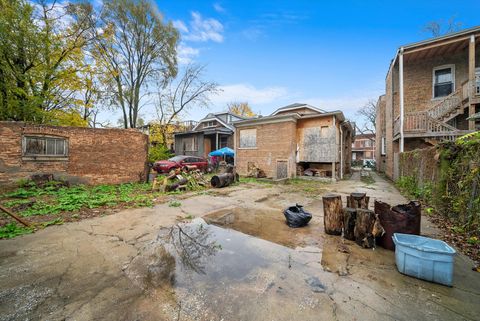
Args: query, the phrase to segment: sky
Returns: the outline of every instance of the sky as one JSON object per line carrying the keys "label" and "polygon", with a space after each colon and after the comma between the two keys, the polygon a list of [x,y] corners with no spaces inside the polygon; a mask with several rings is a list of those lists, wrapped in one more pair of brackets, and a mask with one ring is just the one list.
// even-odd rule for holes
{"label": "sky", "polygon": [[[170,21],[180,30],[181,39],[178,49],[180,69],[189,63],[205,65],[204,79],[217,82],[222,90],[221,94],[211,97],[210,109],[193,108],[184,118],[198,120],[210,112],[225,111],[227,103],[234,101],[247,101],[255,112],[268,115],[278,108],[295,102],[306,103],[325,110],[342,110],[349,120],[359,121],[356,111],[370,100],[384,93],[385,77],[390,62],[399,46],[432,37],[423,27],[430,21],[439,21],[446,25],[451,17],[461,24],[461,29],[480,25],[480,1],[408,1],[309,1],[305,0],[287,1],[238,0],[234,1],[154,0],[165,20]],[[155,117],[150,105],[143,110],[142,117],[148,121]]]}

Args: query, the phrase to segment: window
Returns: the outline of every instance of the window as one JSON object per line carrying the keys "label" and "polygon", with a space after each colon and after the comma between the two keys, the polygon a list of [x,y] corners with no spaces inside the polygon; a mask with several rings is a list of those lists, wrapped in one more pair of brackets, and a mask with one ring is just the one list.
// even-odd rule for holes
{"label": "window", "polygon": [[206,123],[205,121],[204,128],[215,127],[216,123],[215,121],[207,121]]}
{"label": "window", "polygon": [[242,129],[244,130],[240,130],[239,134],[240,144],[239,148],[254,148],[257,146],[256,143],[256,138],[257,130],[255,129]]}
{"label": "window", "polygon": [[371,141],[372,140],[366,139],[368,140],[364,140],[364,147],[371,147],[372,146]]}
{"label": "window", "polygon": [[68,152],[68,147],[67,140],[63,138],[52,137],[34,136],[24,136],[23,141],[23,156],[67,156]]}
{"label": "window", "polygon": [[433,76],[433,98],[438,98],[447,96],[451,94],[455,90],[454,85],[454,65],[448,66],[438,67],[434,69]]}
{"label": "window", "polygon": [[386,153],[386,139],[387,138],[383,137],[381,139],[381,155],[385,155]]}

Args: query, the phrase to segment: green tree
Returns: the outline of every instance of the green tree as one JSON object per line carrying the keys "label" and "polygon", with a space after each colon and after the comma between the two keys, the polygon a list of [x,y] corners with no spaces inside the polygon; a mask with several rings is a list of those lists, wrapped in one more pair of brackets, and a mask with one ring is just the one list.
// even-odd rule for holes
{"label": "green tree", "polygon": [[138,126],[138,119],[142,101],[148,94],[148,85],[155,81],[163,82],[171,77],[175,76],[177,72],[176,48],[179,35],[171,23],[165,23],[152,2],[145,0],[109,0],[104,3],[104,9],[98,20],[96,30],[99,30],[96,38],[94,54],[97,60],[107,72],[103,80],[108,86],[109,90],[113,95],[112,104],[121,109],[123,118],[123,126],[134,128]]}
{"label": "green tree", "polygon": [[0,0],[0,98],[1,104],[0,119],[31,121],[42,123],[62,123],[62,119],[70,125],[70,120],[75,119],[74,123],[78,125],[78,92],[82,87],[82,83],[78,73],[84,68],[84,50],[91,40],[94,34],[91,22],[92,6],[86,2],[71,3],[66,5],[41,1],[35,7],[30,1],[20,0]]}

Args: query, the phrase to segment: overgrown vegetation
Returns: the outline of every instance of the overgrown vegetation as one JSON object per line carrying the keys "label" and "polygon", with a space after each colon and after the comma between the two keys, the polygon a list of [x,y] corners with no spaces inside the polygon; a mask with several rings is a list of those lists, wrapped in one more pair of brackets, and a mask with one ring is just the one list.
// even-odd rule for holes
{"label": "overgrown vegetation", "polygon": [[148,154],[148,161],[152,163],[161,160],[165,160],[173,156],[169,149],[166,146],[159,144],[158,145],[149,147]]}
{"label": "overgrown vegetation", "polygon": [[396,183],[397,187],[403,192],[414,198],[421,200],[431,208],[444,217],[450,220],[454,226],[455,230],[480,235],[480,132],[476,132],[460,138],[453,142],[446,142],[439,145],[437,151],[439,159],[438,178],[436,182],[425,182],[421,184],[420,179],[420,175],[416,172],[409,176],[404,176],[399,178]]}

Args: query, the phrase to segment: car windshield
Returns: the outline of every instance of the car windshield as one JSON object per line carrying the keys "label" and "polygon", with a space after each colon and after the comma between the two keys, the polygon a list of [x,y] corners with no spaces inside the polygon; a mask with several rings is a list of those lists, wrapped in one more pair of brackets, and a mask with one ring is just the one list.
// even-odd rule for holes
{"label": "car windshield", "polygon": [[179,162],[183,160],[185,158],[182,156],[175,156],[167,160],[170,161],[175,162]]}

